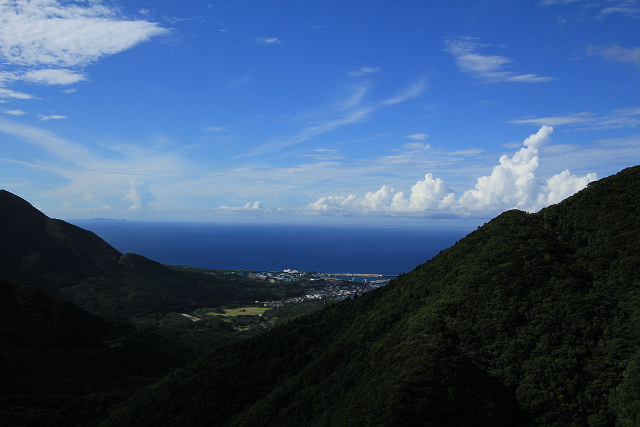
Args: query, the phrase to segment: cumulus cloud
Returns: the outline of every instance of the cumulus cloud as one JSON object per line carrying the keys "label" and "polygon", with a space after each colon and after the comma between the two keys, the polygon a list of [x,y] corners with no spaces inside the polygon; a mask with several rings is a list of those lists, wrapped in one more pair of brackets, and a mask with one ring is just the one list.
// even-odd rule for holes
{"label": "cumulus cloud", "polygon": [[590,173],[583,177],[578,177],[570,173],[568,169],[555,175],[548,179],[545,187],[543,187],[543,191],[539,194],[536,209],[542,208],[557,203],[574,194],[587,186],[591,182],[597,180],[597,177],[595,173]]}
{"label": "cumulus cloud", "polygon": [[476,38],[469,37],[445,38],[446,51],[453,55],[459,68],[464,72],[488,82],[510,82],[537,83],[550,81],[557,79],[554,77],[542,77],[535,74],[519,74],[506,70],[507,66],[513,62],[511,59],[497,55],[486,55],[478,52],[478,49],[487,46],[479,43]]}
{"label": "cumulus cloud", "polygon": [[266,212],[269,213],[273,213],[273,210],[269,209],[264,209],[262,201],[255,201],[252,205],[250,202],[241,207],[235,206],[236,207],[231,206],[221,205],[216,211],[223,213],[242,214],[257,215],[262,215]]}
{"label": "cumulus cloud", "polygon": [[[98,0],[87,2],[67,2],[52,0],[18,0],[12,1],[0,2],[0,59],[6,66],[11,67],[0,80],[0,87],[12,81],[24,81],[28,83],[51,85],[68,85],[85,80],[86,76],[79,69],[92,63],[104,56],[115,54],[130,48],[137,44],[168,31],[155,23],[139,20],[130,20],[120,16],[118,10],[105,4]],[[0,96],[27,99],[34,97],[5,89],[1,89]]]}
{"label": "cumulus cloud", "polygon": [[321,198],[317,201],[306,206],[307,210],[326,211],[334,211],[338,210],[355,211],[366,211],[389,210],[394,199],[395,191],[392,187],[386,185],[376,192],[369,192],[362,197],[354,195],[344,196],[330,196]]}
{"label": "cumulus cloud", "polygon": [[543,126],[534,134],[525,139],[520,150],[511,156],[502,155],[490,175],[478,178],[475,188],[465,191],[458,198],[443,180],[427,173],[423,181],[419,181],[411,187],[411,192],[406,198],[404,193],[386,185],[376,192],[369,192],[362,196],[353,194],[346,196],[325,196],[304,207],[304,210],[333,213],[348,212],[387,212],[393,214],[409,213],[434,216],[444,214],[452,216],[490,216],[509,209],[516,208],[531,212],[558,202],[584,188],[588,183],[597,179],[596,174],[589,174],[583,177],[578,177],[566,170],[554,175],[543,184],[537,176],[540,164],[539,150],[550,142],[553,127]]}
{"label": "cumulus cloud", "polygon": [[408,200],[402,191],[396,192],[393,187],[384,185],[376,192],[371,191],[362,196],[352,194],[348,196],[334,196],[322,197],[317,201],[306,206],[305,209],[317,211],[419,211],[443,207],[451,203],[451,193],[444,182],[440,179],[434,179],[432,174],[427,174],[424,181],[419,181],[412,188]]}
{"label": "cumulus cloud", "polygon": [[243,207],[246,209],[261,209],[262,207],[262,202],[258,201],[257,201],[252,205],[249,203],[248,203]]}
{"label": "cumulus cloud", "polygon": [[461,208],[466,211],[482,211],[491,212],[506,208],[518,208],[524,210],[530,210],[537,202],[540,183],[535,173],[539,167],[538,149],[550,141],[550,135],[553,131],[553,127],[543,126],[537,133],[527,138],[524,142],[525,147],[521,148],[512,158],[505,155],[501,156],[499,165],[495,166],[490,176],[484,176],[478,179],[475,189],[466,191],[461,197],[459,203]]}
{"label": "cumulus cloud", "polygon": [[137,181],[135,180],[130,182],[131,189],[130,193],[125,196],[124,199],[132,201],[134,204],[130,206],[127,210],[134,211],[149,211],[153,208],[149,205],[153,201],[157,199],[153,196],[148,186],[145,181]]}

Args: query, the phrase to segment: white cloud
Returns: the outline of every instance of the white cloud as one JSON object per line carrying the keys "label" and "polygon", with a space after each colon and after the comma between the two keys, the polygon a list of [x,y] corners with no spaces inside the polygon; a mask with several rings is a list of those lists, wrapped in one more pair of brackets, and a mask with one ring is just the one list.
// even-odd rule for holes
{"label": "white cloud", "polygon": [[[77,70],[107,55],[112,55],[130,48],[155,36],[169,32],[155,23],[139,20],[129,20],[119,15],[118,10],[95,0],[87,2],[67,2],[52,0],[17,0],[0,2],[0,60],[7,66],[12,68],[0,80],[0,86],[12,81],[51,85],[68,85],[85,80],[87,76]],[[33,96],[0,88],[0,97],[31,99]]]}
{"label": "white cloud", "polygon": [[[26,99],[33,99],[36,98],[32,95],[26,94],[19,92],[14,91],[0,87],[0,98],[5,98]],[[0,84],[2,84],[1,80]]]}
{"label": "white cloud", "polygon": [[148,204],[157,199],[152,194],[146,182],[142,181],[140,182],[135,180],[130,182],[131,189],[130,193],[125,196],[124,199],[132,201],[134,204],[130,206],[127,210],[132,211],[149,211],[153,208]]}
{"label": "white cloud", "polygon": [[347,75],[357,77],[366,75],[374,73],[377,73],[380,69],[380,67],[363,67],[358,70],[348,72]]}
{"label": "white cloud", "polygon": [[380,104],[385,105],[390,105],[400,103],[406,101],[410,99],[415,98],[422,94],[426,88],[426,81],[422,79],[417,82],[395,97],[384,101]]}
{"label": "white cloud", "polygon": [[617,4],[606,8],[601,11],[601,15],[605,16],[617,13],[625,15],[632,17],[636,17],[640,16],[640,8],[636,0],[623,0]]}
{"label": "white cloud", "polygon": [[546,6],[558,4],[567,4],[572,3],[578,1],[584,1],[582,0],[543,0],[537,5],[542,6]]}
{"label": "white cloud", "polygon": [[150,38],[168,31],[151,22],[124,20],[118,17],[116,10],[95,1],[90,2],[88,7],[51,0],[18,1],[0,3],[0,54],[5,62],[19,65],[73,67],[87,65],[103,56],[118,53]]}
{"label": "white cloud", "polygon": [[582,177],[577,177],[566,170],[549,178],[545,185],[538,179],[538,171],[540,164],[538,153],[541,148],[549,143],[554,128],[543,126],[538,132],[525,139],[522,148],[512,156],[503,155],[490,175],[478,178],[475,188],[464,192],[458,199],[445,182],[429,173],[425,175],[425,179],[412,186],[408,199],[402,191],[395,191],[393,187],[385,185],[377,192],[369,192],[362,196],[351,194],[347,196],[325,196],[302,208],[304,210],[326,212],[337,214],[348,212],[366,213],[375,212],[386,212],[390,214],[417,214],[429,216],[447,215],[451,217],[480,216],[490,216],[505,210],[516,208],[532,212],[562,200],[585,187],[588,183],[598,178],[592,173]]}
{"label": "white cloud", "polygon": [[565,170],[559,174],[557,174],[548,179],[546,184],[539,196],[536,208],[538,209],[549,205],[558,203],[586,187],[588,183],[597,180],[597,177],[595,173],[590,173],[583,177],[577,177],[569,172],[569,170]]}
{"label": "white cloud", "polygon": [[418,142],[413,142],[409,143],[405,143],[402,147],[412,150],[422,150],[429,149],[431,145]]}
{"label": "white cloud", "polygon": [[85,75],[65,69],[43,69],[39,70],[29,71],[21,75],[18,79],[29,83],[33,83],[49,85],[70,85],[82,81],[86,79]]}
{"label": "white cloud", "polygon": [[432,174],[425,174],[425,181],[418,181],[411,189],[411,193],[409,200],[408,209],[411,210],[423,211],[448,207],[452,202],[456,194],[450,191],[444,182],[440,178],[434,179]]}
{"label": "white cloud", "polygon": [[334,149],[317,149],[312,151],[316,154],[307,154],[303,156],[310,157],[318,161],[335,160],[343,159],[345,157],[340,152]]}
{"label": "white cloud", "polygon": [[557,116],[538,118],[529,118],[513,120],[508,123],[523,124],[533,124],[539,126],[549,126],[572,125],[578,130],[592,130],[613,129],[629,127],[635,127],[640,125],[640,108],[634,107],[614,110],[608,113],[600,115],[589,112],[584,112],[563,116]]}
{"label": "white cloud", "polygon": [[411,193],[407,201],[402,191],[396,192],[393,187],[384,185],[376,192],[368,192],[362,197],[352,194],[348,196],[331,196],[323,197],[308,205],[304,209],[315,211],[350,211],[360,212],[383,211],[406,212],[431,210],[447,206],[452,202],[452,193],[441,179],[434,179],[432,174],[427,174],[424,181],[417,182],[411,189]]}
{"label": "white cloud", "polygon": [[413,139],[417,141],[424,141],[427,137],[428,139],[428,135],[423,133],[415,133],[417,134],[407,135],[404,137],[408,138]]}
{"label": "white cloud", "polygon": [[512,82],[535,83],[545,82],[555,80],[555,77],[541,77],[535,74],[518,74],[504,69],[513,62],[511,59],[501,56],[495,55],[485,55],[477,52],[478,48],[488,46],[476,42],[476,38],[467,37],[445,38],[446,49],[445,50],[453,55],[459,68],[464,72],[488,82]]}
{"label": "white cloud", "polygon": [[44,121],[49,120],[56,120],[65,119],[68,117],[61,115],[39,115],[40,120]]}
{"label": "white cloud", "polygon": [[203,132],[219,132],[226,131],[227,126],[208,126],[203,129]]}
{"label": "white cloud", "polygon": [[243,207],[246,209],[261,209],[262,207],[262,202],[258,201],[257,201],[252,205],[249,203],[248,203]]}
{"label": "white cloud", "polygon": [[490,176],[484,176],[478,179],[475,189],[466,191],[460,198],[460,207],[466,211],[484,211],[493,212],[501,209],[518,208],[526,211],[535,205],[540,187],[540,183],[535,173],[539,167],[538,149],[550,141],[550,135],[553,131],[552,127],[543,126],[538,132],[525,140],[524,145],[528,148],[523,148],[510,158],[506,155],[501,156],[499,165],[495,166]]}
{"label": "white cloud", "polygon": [[65,202],[61,210],[48,210],[44,212],[50,215],[55,213],[60,214],[86,213],[93,213],[110,212],[113,210],[107,205],[103,205],[99,207],[89,208],[91,207],[83,208],[71,208],[73,202]]}
{"label": "white cloud", "polygon": [[18,116],[21,116],[26,114],[26,112],[22,110],[4,110],[3,112],[6,114]]}
{"label": "white cloud", "polygon": [[241,154],[234,158],[238,158],[259,155],[280,150],[284,148],[307,140],[350,124],[366,121],[371,113],[383,107],[400,103],[419,96],[426,88],[426,82],[422,79],[394,97],[370,105],[362,105],[362,99],[366,90],[360,87],[344,102],[328,111],[322,112],[309,119],[307,124],[296,135],[266,143],[253,149],[249,153]]}
{"label": "white cloud", "polygon": [[640,47],[628,48],[624,48],[617,45],[613,45],[608,47],[603,48],[592,46],[588,47],[587,54],[590,55],[598,55],[608,60],[624,63],[629,63],[640,68]]}
{"label": "white cloud", "polygon": [[282,44],[282,41],[277,38],[271,38],[259,37],[255,37],[255,39],[258,43],[267,44]]}
{"label": "white cloud", "polygon": [[[543,0],[537,5],[542,6],[569,5],[572,3],[579,3],[577,8],[570,9],[577,12],[571,17],[574,19],[584,19],[591,16],[601,18],[617,14],[625,15],[632,18],[637,18],[640,14],[640,8],[637,0],[610,0],[599,2],[580,0]],[[558,16],[563,20],[567,18],[563,15]]]}

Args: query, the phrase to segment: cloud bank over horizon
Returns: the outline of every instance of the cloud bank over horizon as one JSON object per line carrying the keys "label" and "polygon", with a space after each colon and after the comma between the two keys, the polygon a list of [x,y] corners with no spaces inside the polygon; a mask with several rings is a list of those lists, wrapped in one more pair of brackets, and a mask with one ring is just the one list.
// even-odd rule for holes
{"label": "cloud bank over horizon", "polygon": [[373,213],[402,215],[409,214],[431,217],[464,217],[489,216],[514,208],[529,212],[534,212],[561,201],[586,187],[588,183],[597,180],[597,175],[593,172],[579,178],[567,169],[554,175],[543,184],[537,175],[540,165],[539,150],[550,142],[554,127],[542,126],[537,133],[526,138],[521,149],[510,157],[506,155],[501,156],[491,175],[478,178],[475,188],[465,191],[458,197],[441,178],[436,178],[430,173],[426,173],[424,181],[419,181],[411,187],[411,193],[406,197],[402,191],[396,191],[392,186],[384,185],[380,190],[368,192],[362,196],[351,194],[347,196],[326,196],[301,208],[303,210],[316,212],[322,214],[339,215],[347,213],[369,214]]}

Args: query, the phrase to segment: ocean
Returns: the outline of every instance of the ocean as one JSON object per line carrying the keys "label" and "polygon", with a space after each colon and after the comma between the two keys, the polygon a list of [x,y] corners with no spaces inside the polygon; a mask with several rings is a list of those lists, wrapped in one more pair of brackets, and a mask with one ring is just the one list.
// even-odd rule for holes
{"label": "ocean", "polygon": [[307,272],[312,271],[341,274],[356,273],[395,275],[408,272],[430,259],[440,251],[451,246],[471,231],[458,229],[436,229],[383,228],[271,224],[240,224],[120,221],[110,220],[76,220],[69,222],[95,233],[122,253],[133,252],[163,264],[188,266],[218,269],[265,271],[279,271],[290,269]]}

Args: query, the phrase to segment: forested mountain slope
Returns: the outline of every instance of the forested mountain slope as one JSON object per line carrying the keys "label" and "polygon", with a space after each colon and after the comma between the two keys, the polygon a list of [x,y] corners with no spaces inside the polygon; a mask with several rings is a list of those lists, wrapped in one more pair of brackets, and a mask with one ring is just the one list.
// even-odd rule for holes
{"label": "forested mountain slope", "polygon": [[63,221],[49,218],[20,197],[0,189],[0,276],[28,286],[32,286],[69,301],[92,313],[127,320],[138,314],[147,315],[159,314],[175,311],[187,311],[204,306],[218,306],[230,301],[274,300],[280,297],[260,286],[217,279],[210,275],[175,271],[140,255],[121,253],[93,233]]}
{"label": "forested mountain slope", "polygon": [[194,358],[190,351],[179,344],[151,331],[137,331],[130,323],[104,319],[86,312],[65,301],[54,298],[35,288],[25,286],[0,278],[0,426],[73,426],[84,425],[107,410],[113,404],[124,400],[135,391],[158,380],[171,369],[182,366]]}
{"label": "forested mountain slope", "polygon": [[4,277],[45,290],[53,290],[76,284],[80,279],[97,275],[103,272],[117,269],[120,253],[93,233],[62,221],[49,218],[19,197],[5,190],[0,190],[0,266],[0,276]]}
{"label": "forested mountain slope", "polygon": [[373,293],[337,304],[246,341],[222,348],[174,373],[115,408],[101,426],[389,426],[509,426],[520,425],[563,426],[640,426],[640,222],[637,218],[640,206],[640,167],[633,167],[597,182],[563,202],[533,215],[514,210],[503,213],[431,260]]}

